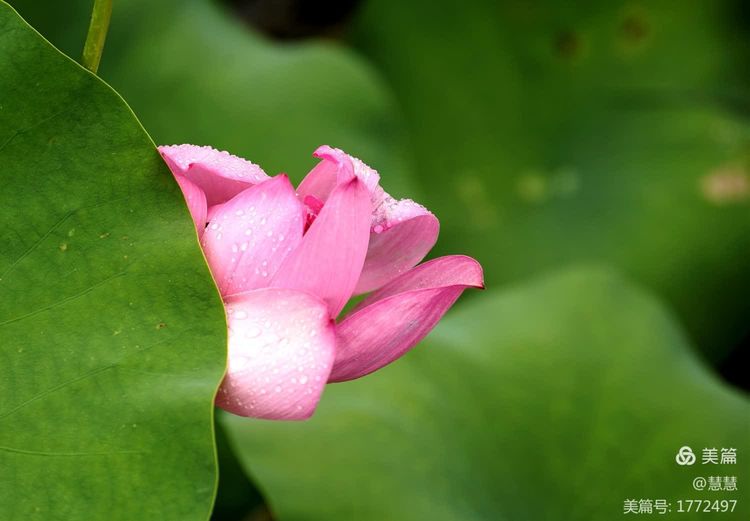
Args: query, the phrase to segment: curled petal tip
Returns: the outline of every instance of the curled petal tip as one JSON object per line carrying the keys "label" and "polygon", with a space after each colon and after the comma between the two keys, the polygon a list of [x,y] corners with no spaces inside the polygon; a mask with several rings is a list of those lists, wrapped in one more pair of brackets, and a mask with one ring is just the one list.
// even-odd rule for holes
{"label": "curled petal tip", "polygon": [[313,157],[319,158],[323,158],[327,155],[331,155],[333,153],[334,149],[328,145],[321,145],[312,153]]}

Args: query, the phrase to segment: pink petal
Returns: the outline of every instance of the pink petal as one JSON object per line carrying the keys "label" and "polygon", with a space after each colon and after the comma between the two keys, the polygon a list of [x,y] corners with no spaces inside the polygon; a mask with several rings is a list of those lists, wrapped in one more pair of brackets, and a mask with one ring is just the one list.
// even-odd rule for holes
{"label": "pink petal", "polygon": [[208,207],[207,214],[206,216],[207,222],[210,222],[215,216],[218,211],[223,205],[223,202],[222,204],[218,204]]}
{"label": "pink petal", "polygon": [[297,191],[302,198],[311,195],[322,201],[326,201],[336,185],[348,181],[355,175],[362,180],[371,194],[377,191],[380,177],[377,172],[369,167],[360,160],[343,152],[344,151],[323,144],[313,153],[314,157],[321,158],[321,162],[316,165],[301,182]]}
{"label": "pink petal", "polygon": [[395,200],[379,186],[380,175],[360,160],[340,150],[325,145],[317,149],[313,155],[323,160],[303,179],[297,190],[303,200],[326,200],[335,186],[355,176],[367,186],[373,206],[370,238],[367,256],[360,279],[355,289],[356,294],[368,292],[378,288],[399,274],[411,268],[424,258],[436,241],[439,228],[439,222],[427,209],[411,200]]}
{"label": "pink petal", "polygon": [[316,407],[331,369],[335,352],[335,332],[325,304],[311,295],[291,290],[266,288],[235,295],[227,299],[226,307],[229,330],[228,357],[228,370],[216,398],[216,405],[234,414],[258,418],[300,420],[311,416]]}
{"label": "pink petal", "polygon": [[406,272],[422,260],[435,244],[439,231],[439,223],[436,217],[422,206],[408,199],[397,201],[388,196],[375,212],[375,218],[370,237],[367,255],[360,278],[355,289],[356,294],[368,292],[380,287],[402,273]]}
{"label": "pink petal", "polygon": [[160,146],[159,151],[174,174],[184,176],[196,184],[205,192],[208,206],[225,202],[247,188],[268,179],[264,171],[257,165],[223,151],[218,151],[210,147],[185,144],[183,145]]}
{"label": "pink petal", "polygon": [[304,208],[297,198],[293,187],[285,175],[279,175],[242,192],[226,203],[212,207],[212,217],[202,241],[203,250],[220,292],[223,296],[268,286],[268,282],[291,251],[298,246],[302,238],[304,222]]}
{"label": "pink petal", "polygon": [[194,222],[199,239],[202,237],[205,230],[207,219],[207,207],[205,194],[199,187],[181,175],[174,175],[184,197],[191,216]]}
{"label": "pink petal", "polygon": [[482,269],[478,262],[467,256],[448,256],[432,260],[402,275],[360,303],[336,328],[337,351],[333,370],[328,381],[335,382],[351,380],[368,374],[399,358],[420,341],[429,333],[467,287],[483,288]]}
{"label": "pink petal", "polygon": [[360,275],[367,249],[371,206],[366,186],[355,176],[348,182],[338,185],[333,191],[320,213],[305,234],[298,248],[290,254],[279,269],[271,282],[271,287],[283,287],[305,291],[319,297],[327,303],[332,317],[337,315],[350,297]]}

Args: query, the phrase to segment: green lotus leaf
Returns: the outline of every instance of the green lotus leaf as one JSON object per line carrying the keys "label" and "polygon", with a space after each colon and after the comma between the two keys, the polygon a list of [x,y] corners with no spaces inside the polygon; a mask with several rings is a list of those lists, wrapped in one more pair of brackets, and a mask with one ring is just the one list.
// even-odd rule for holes
{"label": "green lotus leaf", "polygon": [[51,46],[5,3],[0,2],[0,221],[0,414],[0,520],[206,520],[210,513],[217,480],[213,430],[213,399],[225,366],[226,329],[222,305],[200,251],[193,225],[177,186],[150,139],[123,100],[111,88]]}

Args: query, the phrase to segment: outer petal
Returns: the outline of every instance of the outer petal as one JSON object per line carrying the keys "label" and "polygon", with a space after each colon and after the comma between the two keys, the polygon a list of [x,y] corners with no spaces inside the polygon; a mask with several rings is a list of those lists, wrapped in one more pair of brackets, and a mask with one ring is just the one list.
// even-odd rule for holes
{"label": "outer petal", "polygon": [[203,237],[202,244],[207,260],[222,296],[268,286],[268,282],[290,252],[297,247],[302,238],[304,222],[304,208],[297,198],[293,187],[285,175],[279,175],[242,192],[226,203],[212,207],[212,219]]}
{"label": "outer petal", "polygon": [[376,210],[369,242],[367,255],[361,275],[355,290],[356,294],[368,292],[378,288],[413,267],[423,259],[435,244],[439,231],[439,223],[436,217],[422,206],[408,199],[397,201],[388,196]]}
{"label": "outer petal", "polygon": [[216,404],[224,409],[237,415],[271,419],[307,419],[316,408],[331,369],[335,351],[335,332],[325,304],[311,295],[287,289],[261,289],[233,296],[227,299],[226,306],[229,329],[228,369],[216,399]]}
{"label": "outer petal", "polygon": [[336,327],[337,347],[335,363],[329,381],[336,382],[351,380],[368,374],[399,358],[427,335],[465,289],[469,287],[483,288],[482,268],[474,259],[464,256],[449,256],[439,258],[426,263],[397,278],[362,302]]}
{"label": "outer petal", "polygon": [[181,190],[196,228],[199,239],[203,236],[205,230],[207,219],[207,206],[205,194],[199,187],[181,175],[174,175],[175,178]]}
{"label": "outer petal", "polygon": [[260,167],[250,162],[223,151],[217,151],[209,146],[183,145],[160,146],[159,151],[174,174],[184,176],[204,190],[209,207],[226,201],[250,186],[264,181],[269,178]]}
{"label": "outer petal", "polygon": [[327,303],[332,317],[338,315],[351,295],[361,272],[367,249],[371,206],[366,187],[357,177],[335,188],[318,216],[305,234],[298,248],[288,256],[272,280],[270,286],[296,289],[316,295]]}

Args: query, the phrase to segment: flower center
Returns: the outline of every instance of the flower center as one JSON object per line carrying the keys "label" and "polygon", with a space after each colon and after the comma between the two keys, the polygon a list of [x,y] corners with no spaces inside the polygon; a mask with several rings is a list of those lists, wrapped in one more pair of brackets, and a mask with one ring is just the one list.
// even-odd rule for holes
{"label": "flower center", "polygon": [[312,224],[320,212],[324,205],[323,201],[312,195],[308,195],[302,200],[305,206],[307,211],[305,219],[304,231],[306,232]]}

